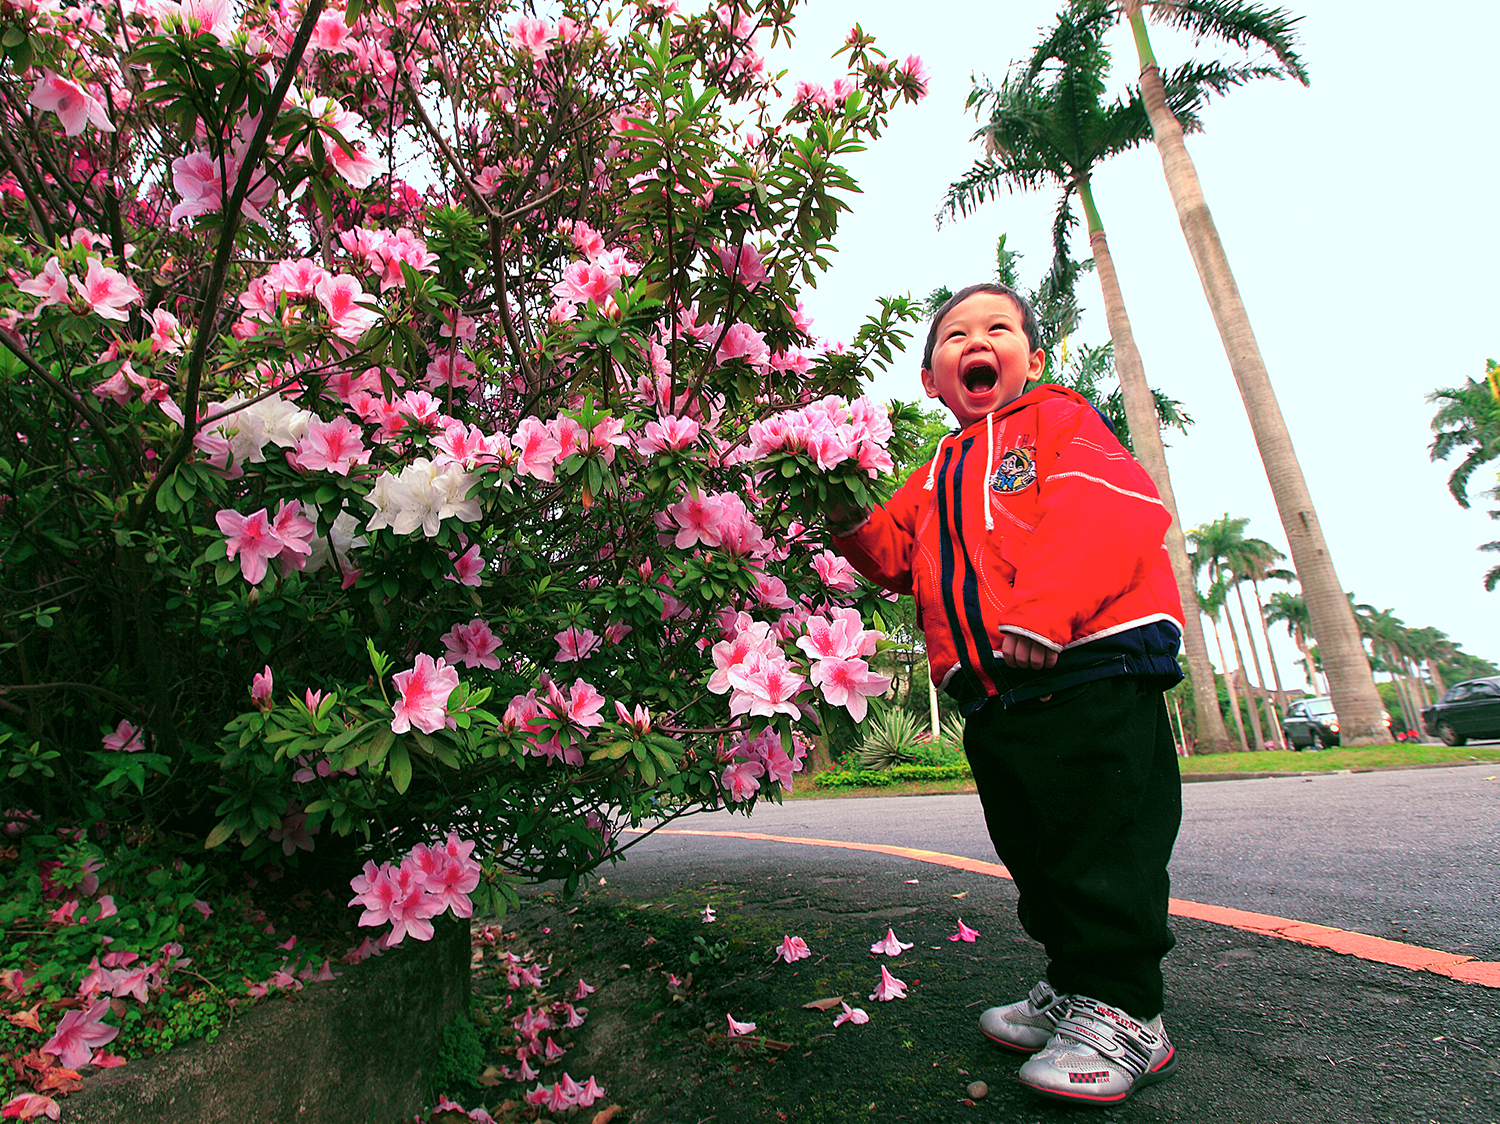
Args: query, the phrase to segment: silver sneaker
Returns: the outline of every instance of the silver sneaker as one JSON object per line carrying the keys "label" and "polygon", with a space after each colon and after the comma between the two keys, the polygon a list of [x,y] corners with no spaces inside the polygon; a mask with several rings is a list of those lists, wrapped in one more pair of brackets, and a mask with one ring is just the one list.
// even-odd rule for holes
{"label": "silver sneaker", "polygon": [[981,1015],[979,1023],[981,1031],[987,1038],[1004,1047],[1024,1053],[1034,1053],[1048,1043],[1067,1005],[1067,997],[1057,995],[1046,981],[1038,981],[1027,998],[1015,1003],[989,1008]]}
{"label": "silver sneaker", "polygon": [[1158,1016],[1145,1025],[1120,1009],[1084,996],[1072,996],[1056,1025],[1054,1036],[1019,1069],[1020,1083],[1043,1095],[1070,1101],[1105,1104],[1122,1101],[1140,1087],[1163,1080],[1176,1070],[1177,1057]]}

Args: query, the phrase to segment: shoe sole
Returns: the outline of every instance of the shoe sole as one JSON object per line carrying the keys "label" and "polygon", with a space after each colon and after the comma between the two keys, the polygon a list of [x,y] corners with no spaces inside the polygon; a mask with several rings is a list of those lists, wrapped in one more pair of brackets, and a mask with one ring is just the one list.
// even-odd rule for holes
{"label": "shoe sole", "polygon": [[1045,1042],[1036,1046],[1026,1046],[994,1036],[981,1028],[981,1034],[989,1041],[1011,1052],[1026,1055],[1033,1055],[1043,1048]]}
{"label": "shoe sole", "polygon": [[1040,1086],[1021,1080],[1019,1084],[1046,1098],[1073,1103],[1104,1105],[1117,1104],[1127,1099],[1141,1088],[1160,1082],[1170,1077],[1177,1070],[1177,1058],[1174,1047],[1172,1053],[1156,1068],[1144,1074],[1122,1093],[1109,1096],[1095,1096],[1082,1093],[1070,1093]]}

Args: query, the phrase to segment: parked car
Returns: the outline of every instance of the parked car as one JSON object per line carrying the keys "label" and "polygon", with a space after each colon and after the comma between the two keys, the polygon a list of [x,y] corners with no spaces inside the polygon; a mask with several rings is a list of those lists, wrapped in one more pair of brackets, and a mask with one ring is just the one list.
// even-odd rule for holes
{"label": "parked car", "polygon": [[1460,682],[1454,685],[1434,704],[1422,711],[1423,728],[1450,746],[1463,746],[1470,738],[1483,739],[1500,738],[1500,676]]}
{"label": "parked car", "polygon": [[1291,704],[1283,721],[1283,732],[1287,742],[1294,750],[1300,751],[1304,749],[1320,750],[1325,747],[1339,745],[1339,724],[1330,697],[1315,697],[1301,700]]}
{"label": "parked car", "polygon": [[[1295,750],[1311,749],[1315,750],[1340,745],[1340,725],[1330,697],[1320,696],[1300,700],[1291,704],[1283,721],[1283,733],[1289,745]],[[1392,720],[1388,712],[1383,712],[1383,719],[1387,728],[1391,728]]]}

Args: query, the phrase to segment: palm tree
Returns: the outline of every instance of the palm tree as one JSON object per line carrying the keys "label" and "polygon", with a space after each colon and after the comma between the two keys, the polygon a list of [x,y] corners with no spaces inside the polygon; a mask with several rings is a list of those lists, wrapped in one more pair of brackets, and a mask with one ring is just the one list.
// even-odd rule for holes
{"label": "palm tree", "polygon": [[[1235,590],[1247,634],[1247,642],[1250,647],[1267,722],[1275,732],[1275,739],[1282,748],[1286,748],[1279,703],[1282,687],[1278,668],[1271,648],[1269,630],[1264,618],[1264,608],[1259,595],[1258,581],[1273,577],[1281,579],[1295,579],[1295,575],[1288,571],[1275,569],[1273,564],[1285,558],[1274,546],[1262,539],[1241,538],[1230,553],[1230,561],[1234,569]],[[1244,581],[1251,582],[1258,611],[1257,615],[1277,693],[1274,701],[1266,690],[1266,682],[1255,644],[1250,619],[1243,596]]]}
{"label": "palm tree", "polygon": [[[1427,396],[1427,402],[1441,403],[1431,423],[1435,435],[1430,451],[1431,460],[1443,459],[1460,450],[1466,450],[1465,457],[1449,476],[1449,490],[1462,507],[1469,508],[1468,485],[1474,473],[1486,463],[1500,457],[1500,369],[1493,360],[1488,360],[1485,382],[1470,379],[1461,387],[1440,389]],[[1500,564],[1487,571],[1483,579],[1486,590],[1493,592],[1500,583]],[[1480,545],[1480,551],[1500,552],[1500,541]],[[1495,487],[1481,494],[1500,501],[1500,482]],[[1489,514],[1500,520],[1500,509]]]}
{"label": "palm tree", "polygon": [[[1100,279],[1125,410],[1136,455],[1153,480],[1172,520],[1165,539],[1183,606],[1196,604],[1196,591],[1165,458],[1156,407],[1133,336],[1118,279],[1092,189],[1092,172],[1105,158],[1143,145],[1150,136],[1149,119],[1138,91],[1105,105],[1104,80],[1110,58],[1101,38],[1113,21],[1108,0],[1085,0],[1064,15],[1024,68],[1011,71],[999,88],[976,84],[967,105],[989,121],[976,137],[984,137],[989,153],[950,187],[941,215],[964,214],[1001,190],[1033,190],[1050,184],[1063,190],[1053,228],[1055,277],[1068,269],[1067,238],[1076,221],[1070,205],[1075,194],[1084,210],[1094,262]],[[1184,640],[1203,750],[1218,753],[1228,748],[1228,736],[1214,701],[1212,669],[1198,617],[1184,608]],[[1208,96],[1261,73],[1256,67],[1186,66],[1163,81],[1161,92],[1190,131],[1195,127],[1198,108]]]}
{"label": "palm tree", "polygon": [[[1213,630],[1221,665],[1225,670],[1224,679],[1229,698],[1230,709],[1237,729],[1241,752],[1248,752],[1249,746],[1233,680],[1229,672],[1230,666],[1227,661],[1218,627],[1220,613],[1226,608],[1227,590],[1222,583],[1212,583],[1207,594],[1200,594],[1195,591],[1194,598],[1199,607],[1200,613],[1209,619]],[[1214,690],[1214,704],[1217,709],[1217,689]]]}
{"label": "palm tree", "polygon": [[1112,10],[1129,22],[1140,62],[1140,89],[1177,213],[1245,406],[1290,548],[1347,744],[1387,742],[1380,700],[1355,619],[1338,578],[1312,500],[1245,309],[1184,140],[1185,125],[1176,112],[1150,43],[1144,14],[1148,6],[1154,18],[1198,36],[1220,39],[1242,48],[1265,47],[1276,59],[1275,73],[1306,84],[1307,75],[1295,50],[1294,16],[1244,0],[1112,0]]}
{"label": "palm tree", "polygon": [[1285,591],[1279,591],[1269,595],[1267,607],[1262,611],[1267,624],[1285,623],[1289,634],[1300,651],[1308,683],[1314,695],[1324,694],[1324,688],[1319,684],[1314,659],[1308,643],[1309,619],[1305,602],[1301,595]]}
{"label": "palm tree", "polygon": [[[1233,519],[1226,514],[1222,519],[1191,529],[1186,537],[1193,547],[1192,560],[1196,571],[1206,571],[1211,590],[1216,585],[1223,587],[1226,601],[1229,587],[1238,589],[1240,580],[1236,564],[1238,550],[1245,541],[1243,531],[1248,522],[1247,518]],[[1225,618],[1242,681],[1247,688],[1247,705],[1256,748],[1262,748],[1265,744],[1260,717],[1255,709],[1254,696],[1255,686],[1248,677],[1233,619],[1226,607]],[[1241,596],[1242,614],[1245,605]],[[1246,617],[1247,639],[1249,628]],[[1258,654],[1255,658],[1258,671]]]}

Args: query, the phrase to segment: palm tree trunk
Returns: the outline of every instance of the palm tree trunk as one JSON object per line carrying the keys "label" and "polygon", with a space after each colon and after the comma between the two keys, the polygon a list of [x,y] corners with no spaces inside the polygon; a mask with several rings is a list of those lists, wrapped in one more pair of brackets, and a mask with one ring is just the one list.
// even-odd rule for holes
{"label": "palm tree trunk", "polygon": [[[1231,710],[1237,728],[1241,752],[1248,752],[1249,748],[1234,686],[1229,671],[1229,666],[1225,655],[1216,619],[1210,618],[1212,624],[1221,665],[1225,670],[1224,678],[1229,697]],[[1214,697],[1217,703],[1217,691],[1215,690]]]}
{"label": "palm tree trunk", "polygon": [[1286,748],[1281,736],[1279,714],[1273,701],[1268,698],[1265,676],[1253,638],[1253,631],[1243,597],[1242,584],[1237,582],[1235,586],[1235,591],[1242,615],[1247,634],[1246,642],[1251,652],[1253,664],[1256,671],[1256,686],[1260,692],[1261,709],[1265,719],[1271,730],[1271,740],[1280,748]]}
{"label": "palm tree trunk", "polygon": [[1433,684],[1433,689],[1436,695],[1440,696],[1446,693],[1446,686],[1437,666],[1436,660],[1429,658],[1425,661],[1428,672]]}
{"label": "palm tree trunk", "polygon": [[941,725],[937,687],[931,676],[931,668],[929,664],[927,680],[929,692],[929,706],[930,726],[932,738],[936,740],[940,737]]}
{"label": "palm tree trunk", "polygon": [[1164,539],[1183,608],[1183,644],[1193,691],[1199,751],[1218,754],[1232,749],[1219,709],[1213,670],[1196,606],[1197,592],[1168,470],[1154,398],[1145,377],[1143,363],[1136,346],[1104,230],[1093,200],[1090,183],[1086,178],[1077,186],[1088,224],[1091,249],[1102,289],[1107,322],[1114,347],[1114,359],[1135,454],[1154,482],[1171,521]]}
{"label": "palm tree trunk", "polygon": [[1176,210],[1243,400],[1288,541],[1343,731],[1343,744],[1379,744],[1391,740],[1381,718],[1382,707],[1351,607],[1337,576],[1309,492],[1240,295],[1185,144],[1180,124],[1167,104],[1161,75],[1151,50],[1140,0],[1123,0],[1141,61],[1140,87]]}
{"label": "palm tree trunk", "polygon": [[1264,748],[1264,738],[1259,717],[1255,709],[1252,685],[1246,672],[1241,648],[1231,614],[1226,605],[1225,612],[1226,624],[1231,635],[1232,646],[1236,656],[1236,663],[1247,693],[1246,708],[1248,712],[1254,741],[1254,749],[1259,750]]}
{"label": "palm tree trunk", "polygon": [[1305,633],[1298,627],[1295,634],[1295,641],[1302,655],[1307,681],[1313,695],[1320,695],[1324,693],[1320,686],[1315,661]]}
{"label": "palm tree trunk", "polygon": [[1280,720],[1282,714],[1281,708],[1285,700],[1285,693],[1274,653],[1271,646],[1271,638],[1264,605],[1259,594],[1258,581],[1252,580],[1252,588],[1271,669],[1276,691],[1276,701],[1278,740],[1284,749],[1289,748],[1286,744]]}

